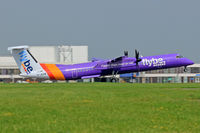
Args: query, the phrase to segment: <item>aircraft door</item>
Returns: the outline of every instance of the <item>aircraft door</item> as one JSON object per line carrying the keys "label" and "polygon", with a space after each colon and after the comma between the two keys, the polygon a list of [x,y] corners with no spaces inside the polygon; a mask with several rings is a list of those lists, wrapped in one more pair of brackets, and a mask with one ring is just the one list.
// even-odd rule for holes
{"label": "aircraft door", "polygon": [[76,70],[72,70],[72,78],[77,78],[78,76],[78,71]]}

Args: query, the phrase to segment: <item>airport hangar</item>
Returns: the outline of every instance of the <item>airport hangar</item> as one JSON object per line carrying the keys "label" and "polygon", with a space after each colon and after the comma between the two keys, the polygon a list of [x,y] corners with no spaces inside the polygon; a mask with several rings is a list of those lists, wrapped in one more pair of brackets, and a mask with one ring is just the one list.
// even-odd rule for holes
{"label": "airport hangar", "polygon": [[[118,75],[120,83],[121,82],[146,83],[200,83],[200,64],[195,64],[188,67],[188,71],[184,72],[184,67],[165,69],[148,71],[144,72],[127,74]],[[58,46],[30,46],[30,50],[34,57],[41,63],[63,64],[74,64],[79,63],[88,62],[88,46],[75,46],[65,45],[62,45]],[[0,56],[0,82],[7,82],[28,81],[26,80],[32,81],[36,81],[41,82],[44,80],[38,79],[29,79],[19,76],[19,71],[17,66],[12,56]],[[108,78],[95,78],[95,80],[85,80],[86,82],[91,81],[110,81],[110,77],[106,77]],[[81,81],[83,80],[78,80]]]}

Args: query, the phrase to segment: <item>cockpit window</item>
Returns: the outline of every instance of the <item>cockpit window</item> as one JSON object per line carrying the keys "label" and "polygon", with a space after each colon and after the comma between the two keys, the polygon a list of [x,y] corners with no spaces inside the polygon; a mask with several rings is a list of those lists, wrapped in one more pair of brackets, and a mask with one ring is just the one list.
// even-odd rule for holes
{"label": "cockpit window", "polygon": [[175,57],[177,58],[183,58],[183,56],[182,55],[178,55],[178,56]]}

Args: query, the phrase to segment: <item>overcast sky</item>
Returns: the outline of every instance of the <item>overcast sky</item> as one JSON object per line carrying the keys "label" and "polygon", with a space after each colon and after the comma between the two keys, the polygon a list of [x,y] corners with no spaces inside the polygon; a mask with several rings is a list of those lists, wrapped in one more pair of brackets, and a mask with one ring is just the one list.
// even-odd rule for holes
{"label": "overcast sky", "polygon": [[200,63],[200,0],[97,0],[27,0],[0,0],[0,55],[8,55],[7,46],[24,45],[60,45],[64,44],[69,45],[89,45],[89,58],[93,57],[104,58],[112,58],[123,54],[123,50],[129,50],[130,56],[134,56],[134,49],[138,49],[143,56],[173,53],[179,53],[199,63]]}

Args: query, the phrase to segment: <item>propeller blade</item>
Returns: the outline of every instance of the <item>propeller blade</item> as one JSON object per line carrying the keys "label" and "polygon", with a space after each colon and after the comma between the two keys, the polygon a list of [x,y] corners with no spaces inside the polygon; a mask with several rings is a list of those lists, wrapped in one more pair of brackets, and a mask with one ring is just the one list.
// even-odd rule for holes
{"label": "propeller blade", "polygon": [[138,58],[138,52],[135,48],[135,57],[137,61]]}
{"label": "propeller blade", "polygon": [[128,51],[124,51],[124,56],[127,56],[128,58]]}
{"label": "propeller blade", "polygon": [[135,48],[135,54],[136,62],[135,62],[138,67],[138,64],[142,59],[139,58],[139,50],[138,52]]}

